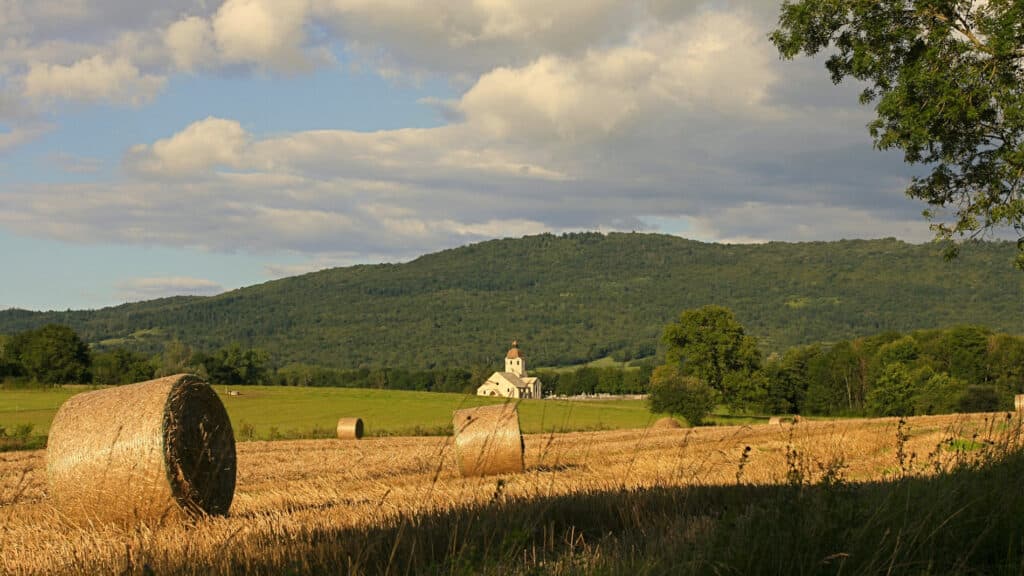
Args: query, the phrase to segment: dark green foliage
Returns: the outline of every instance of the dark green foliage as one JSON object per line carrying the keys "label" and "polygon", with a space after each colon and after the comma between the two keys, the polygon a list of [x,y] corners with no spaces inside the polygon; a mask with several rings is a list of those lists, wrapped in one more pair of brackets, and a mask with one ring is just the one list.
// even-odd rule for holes
{"label": "dark green foliage", "polygon": [[[765,367],[769,410],[778,412],[789,406],[797,406],[811,414],[844,414],[907,415],[991,411],[1010,408],[1014,394],[1024,390],[1024,369],[1020,366],[1024,351],[1024,337],[993,333],[985,328],[974,326],[958,326],[943,330],[925,330],[903,335],[893,332],[838,343],[827,349],[821,346],[799,347],[789,350],[783,357],[771,356]],[[806,400],[800,405],[801,393]]]}
{"label": "dark green foliage", "polygon": [[912,374],[906,365],[898,362],[886,365],[881,375],[875,381],[867,399],[867,407],[870,414],[877,416],[905,416],[914,414],[914,407],[913,398],[915,390]]}
{"label": "dark green foliage", "polygon": [[20,367],[20,371],[37,383],[48,385],[71,383],[87,383],[92,380],[90,369],[92,360],[87,346],[69,326],[49,324],[40,328],[19,333],[14,336],[7,345],[5,355]]}
{"label": "dark green foliage", "polygon": [[[935,207],[925,212],[939,240],[973,238],[991,229],[1011,227],[1022,237],[1016,264],[1024,269],[1024,107],[1024,68],[1019,64],[1024,47],[1020,24],[1024,19],[1024,4],[1017,0],[990,0],[982,3],[963,0],[787,0],[782,5],[778,29],[770,35],[783,58],[829,52],[826,65],[835,83],[851,78],[863,82],[862,104],[874,102],[877,117],[868,127],[878,149],[901,149],[907,162],[926,166],[931,174],[914,179],[906,193]],[[947,209],[954,214],[951,222],[944,217]],[[950,256],[959,248],[950,244]]]}
{"label": "dark green foliage", "polygon": [[760,367],[760,353],[755,339],[745,335],[744,329],[730,310],[721,306],[709,305],[696,309],[684,311],[677,321],[666,326],[662,338],[666,348],[666,362],[670,365],[678,365],[681,374],[694,376],[720,393],[724,393],[723,383],[726,377],[735,374],[749,374]]}
{"label": "dark green foliage", "polygon": [[[164,344],[177,340],[185,347],[212,352],[238,342],[242,347],[270,351],[274,367],[296,364],[348,369],[387,367],[415,370],[483,366],[493,372],[512,338],[519,338],[531,367],[575,365],[607,356],[649,358],[655,353],[663,327],[683,310],[713,304],[728,307],[765,352],[783,352],[793,345],[849,340],[885,330],[909,331],[971,322],[1009,333],[1024,333],[1024,318],[1020,306],[1024,277],[1007,265],[1017,252],[1011,243],[972,243],[956,262],[944,262],[934,245],[915,246],[892,240],[727,245],[707,244],[664,235],[632,234],[573,234],[560,237],[551,235],[491,241],[424,256],[410,263],[340,268],[280,280],[211,297],[169,298],[91,311],[37,313],[15,310],[0,311],[0,333],[10,334],[54,322],[69,324],[99,351],[122,347],[152,355],[164,352]],[[157,375],[198,369],[163,359]],[[851,385],[852,404],[862,406],[864,389]]]}
{"label": "dark green foliage", "polygon": [[916,380],[916,388],[913,400],[915,414],[924,415],[941,414],[955,412],[961,407],[961,402],[968,389],[965,383],[950,376],[946,373],[935,373],[931,368],[927,366],[919,370]]}
{"label": "dark green foliage", "polygon": [[1003,407],[999,399],[999,396],[995,387],[973,385],[967,387],[965,392],[959,402],[957,407],[959,412],[967,413],[976,412],[991,412],[999,410]]}
{"label": "dark green foliage", "polygon": [[267,383],[269,376],[269,354],[259,349],[243,349],[239,343],[233,343],[226,348],[222,348],[210,355],[200,354],[193,357],[192,361],[203,367],[205,373],[211,382],[230,385],[243,384],[257,385]]}
{"label": "dark green foliage", "polygon": [[824,352],[820,344],[790,348],[780,359],[769,362],[765,369],[768,384],[765,408],[767,412],[775,414],[798,414],[804,412],[805,397],[815,379],[821,377],[816,372],[818,362]]}
{"label": "dark green foliage", "polygon": [[699,426],[703,424],[704,418],[714,409],[717,392],[697,377],[683,375],[676,365],[664,365],[654,370],[650,383],[648,399],[652,413],[666,413],[683,416],[691,426]]}
{"label": "dark green foliage", "polygon": [[[833,415],[844,413],[853,413],[863,405],[865,390],[862,377],[863,367],[856,347],[850,341],[843,341],[836,344],[816,357],[810,366],[810,372],[807,377],[807,388],[805,394],[805,411],[812,414]],[[765,371],[771,373],[774,364],[770,362]]]}
{"label": "dark green foliage", "polygon": [[153,378],[155,371],[153,360],[149,355],[119,348],[106,352],[97,353],[93,355],[93,383],[98,384],[124,384],[145,381]]}

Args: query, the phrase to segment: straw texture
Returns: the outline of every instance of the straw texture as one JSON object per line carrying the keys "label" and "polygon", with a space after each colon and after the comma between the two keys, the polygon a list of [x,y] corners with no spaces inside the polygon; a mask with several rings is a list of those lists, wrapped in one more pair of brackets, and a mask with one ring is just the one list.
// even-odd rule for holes
{"label": "straw texture", "polygon": [[68,517],[94,521],[129,523],[140,521],[151,522],[197,514],[226,514],[233,498],[236,474],[235,442],[229,419],[221,401],[210,387],[195,375],[180,374],[150,381],[75,395],[62,405],[51,426],[47,452],[47,473],[51,498],[58,509]]}
{"label": "straw texture", "polygon": [[675,429],[682,428],[682,426],[676,419],[669,417],[665,417],[656,421],[652,426],[653,428],[664,429]]}
{"label": "straw texture", "polygon": [[337,424],[336,432],[339,440],[361,439],[363,435],[363,423],[361,418],[340,418]]}
{"label": "straw texture", "polygon": [[522,472],[524,468],[524,445],[520,429],[517,407],[513,402],[501,405],[487,406],[456,411],[453,418],[456,454],[460,473],[465,477],[470,477]]}

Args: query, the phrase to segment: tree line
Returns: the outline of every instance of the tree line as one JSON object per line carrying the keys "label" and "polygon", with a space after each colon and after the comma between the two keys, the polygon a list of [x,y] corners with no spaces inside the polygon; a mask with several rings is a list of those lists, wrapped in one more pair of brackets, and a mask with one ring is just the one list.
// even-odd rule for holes
{"label": "tree line", "polygon": [[[482,363],[468,368],[453,367],[424,370],[385,367],[342,369],[298,363],[275,367],[270,354],[259,348],[246,348],[237,343],[209,352],[196,349],[178,340],[169,341],[158,354],[146,354],[125,348],[92,350],[71,327],[53,324],[7,336],[0,336],[0,380],[24,386],[48,386],[64,384],[119,385],[179,373],[195,373],[215,384],[338,387],[471,393],[495,371],[494,366]],[[574,370],[537,372],[549,393],[564,395],[609,393],[613,394],[644,393],[651,368],[581,367]]]}
{"label": "tree line", "polygon": [[1024,337],[995,332],[982,326],[966,325],[901,333],[893,331],[826,344],[822,343],[791,347],[783,353],[763,357],[755,337],[749,336],[730,310],[719,305],[684,311],[677,321],[666,326],[662,336],[666,347],[665,362],[654,370],[650,383],[652,409],[681,414],[692,422],[700,422],[716,404],[725,404],[734,412],[862,416],[915,415],[1012,409],[1014,394],[1024,393]]}
{"label": "tree line", "polygon": [[[842,341],[791,347],[781,354],[764,355],[756,338],[748,334],[728,307],[709,306],[685,311],[663,330],[661,363],[634,360],[629,367],[581,367],[565,370],[533,370],[544,382],[546,394],[569,396],[581,394],[650,394],[655,410],[682,414],[697,423],[716,405],[724,405],[734,413],[833,415],[905,415],[1010,409],[1015,394],[1024,393],[1024,337],[995,332],[982,326],[965,325],[903,333],[892,331]],[[234,344],[206,352],[174,339],[153,355],[122,348],[93,351],[69,326],[49,325],[0,338],[0,380],[20,385],[54,385],[67,383],[124,384],[182,372],[196,373],[216,384],[348,387],[471,393],[495,370],[494,362],[425,370],[384,367],[342,369],[298,363],[277,366],[267,351]]]}

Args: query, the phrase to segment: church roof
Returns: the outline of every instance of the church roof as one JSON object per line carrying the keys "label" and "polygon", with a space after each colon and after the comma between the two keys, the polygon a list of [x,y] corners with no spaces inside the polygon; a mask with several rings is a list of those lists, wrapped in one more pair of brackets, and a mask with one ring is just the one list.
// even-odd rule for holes
{"label": "church roof", "polygon": [[510,359],[521,358],[523,357],[520,352],[518,348],[518,344],[517,340],[514,340],[511,347],[507,353],[506,358]]}

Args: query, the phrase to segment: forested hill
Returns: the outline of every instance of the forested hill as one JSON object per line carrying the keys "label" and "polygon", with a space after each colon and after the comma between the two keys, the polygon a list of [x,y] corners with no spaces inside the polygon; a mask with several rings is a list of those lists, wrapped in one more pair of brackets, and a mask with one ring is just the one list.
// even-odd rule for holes
{"label": "forested hill", "polygon": [[947,263],[934,245],[912,245],[893,240],[735,245],[707,244],[666,235],[582,233],[495,240],[427,255],[408,263],[337,268],[274,281],[210,297],[176,297],[89,311],[50,312],[0,311],[0,334],[8,334],[48,323],[67,323],[98,348],[117,344],[155,352],[172,337],[208,351],[232,342],[268,350],[276,365],[299,362],[336,367],[381,366],[416,368],[496,364],[513,338],[519,338],[532,366],[578,363],[612,354],[619,359],[652,355],[663,327],[683,310],[712,303],[728,306],[768,352],[796,344],[844,339],[890,329],[902,331],[969,323],[1018,334],[1024,333],[1024,275],[1010,265],[1016,249],[1011,243],[974,243],[964,249],[960,259]]}

